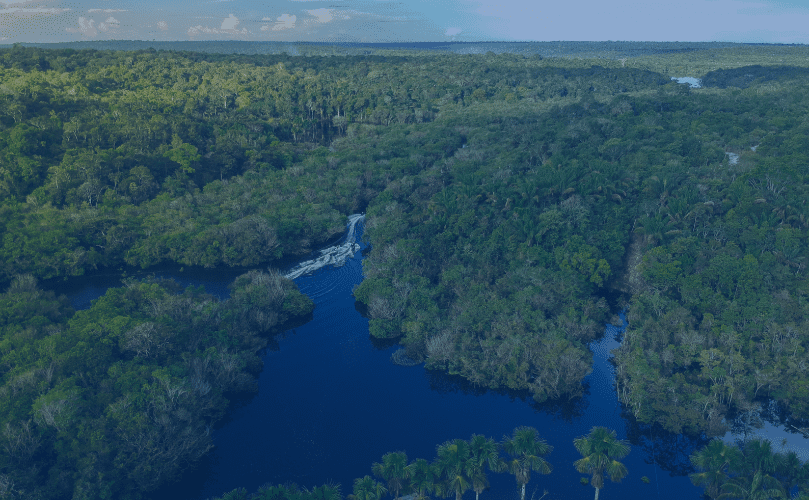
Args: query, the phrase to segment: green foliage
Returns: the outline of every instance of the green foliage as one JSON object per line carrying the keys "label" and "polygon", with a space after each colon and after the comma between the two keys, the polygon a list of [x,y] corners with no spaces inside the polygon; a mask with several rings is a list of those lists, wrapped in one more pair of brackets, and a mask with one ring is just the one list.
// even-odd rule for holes
{"label": "green foliage", "polygon": [[[552,470],[541,456],[551,452],[552,448],[531,427],[518,427],[497,446],[492,439],[474,434],[469,441],[458,439],[450,440],[436,447],[437,456],[432,463],[420,458],[401,468],[406,459],[404,452],[386,453],[382,462],[373,464],[372,468],[379,477],[394,479],[401,491],[412,493],[416,499],[428,499],[427,494],[432,493],[439,497],[458,496],[471,487],[478,497],[489,485],[482,467],[488,463],[491,472],[511,472],[523,486],[529,481],[531,469],[547,474]],[[804,498],[809,487],[809,464],[802,464],[794,452],[774,454],[768,441],[750,440],[741,447],[728,445],[716,438],[689,457],[697,472],[689,475],[693,484],[706,487],[705,494],[712,498],[789,498],[788,492],[797,486],[797,498]],[[615,431],[595,426],[588,435],[575,439],[573,445],[584,457],[573,464],[579,472],[591,474],[591,478],[581,477],[578,482],[582,485],[592,484],[596,489],[596,500],[604,484],[604,474],[609,475],[611,480],[619,482],[627,475],[627,469],[616,460],[624,457],[631,451],[628,442],[616,439]],[[326,485],[310,490],[301,489],[293,484],[284,486],[265,485],[249,497],[244,489],[236,489],[220,498],[243,498],[253,500],[340,500],[339,487]],[[349,500],[380,500],[389,490],[370,476],[354,479],[353,493],[348,495]],[[647,485],[652,481],[644,475],[640,480]],[[500,451],[509,455],[507,461],[500,457]]]}
{"label": "green foliage", "polygon": [[374,480],[369,476],[367,475],[362,478],[355,479],[353,487],[353,493],[347,496],[351,500],[381,500],[382,496],[387,493],[387,489],[380,483]]}
{"label": "green foliage", "polygon": [[[254,493],[250,494],[243,488],[238,488],[219,497],[214,500],[341,500],[342,498],[339,485],[324,485],[310,489],[300,488],[300,486],[294,484],[279,485],[277,486],[266,484],[262,486]],[[374,497],[362,497],[370,500]],[[349,498],[355,499],[350,494]]]}
{"label": "green foliage", "polygon": [[179,136],[175,134],[172,139],[171,148],[164,153],[164,156],[177,163],[181,166],[182,171],[189,174],[195,171],[191,166],[192,162],[200,161],[201,157],[196,147],[190,144],[183,143]]}
{"label": "green foliage", "polygon": [[695,485],[704,486],[706,495],[712,498],[748,498],[755,499],[790,498],[793,488],[798,487],[798,497],[804,496],[809,485],[809,465],[802,463],[794,452],[780,453],[773,452],[769,441],[757,439],[746,441],[741,447],[728,445],[715,438],[705,447],[699,450],[689,458],[699,472],[689,475]]}
{"label": "green foliage", "polygon": [[403,452],[392,452],[384,455],[381,463],[373,463],[372,470],[375,475],[387,481],[389,489],[395,493],[395,498],[398,499],[399,493],[405,485],[405,481],[408,477],[407,460],[407,455]]}
{"label": "green foliage", "polygon": [[[295,314],[309,314],[313,303],[296,289],[293,283],[277,275],[251,271],[231,284],[231,298],[223,302],[192,287],[178,294],[178,285],[169,281],[128,281],[122,288],[111,288],[88,309],[73,313],[65,298],[40,290],[30,275],[18,276],[0,297],[0,393],[4,402],[0,409],[1,442],[4,451],[0,456],[0,471],[27,497],[61,498],[78,495],[89,498],[138,497],[171,479],[211,448],[210,427],[225,414],[230,393],[253,390],[253,375],[262,365],[257,353],[267,344],[267,337]],[[227,498],[245,498],[243,489],[228,494]],[[298,304],[291,310],[285,307],[288,302]]]}
{"label": "green foliage", "polygon": [[505,436],[501,444],[502,449],[509,457],[505,462],[505,468],[514,475],[517,483],[521,485],[521,499],[525,500],[525,487],[531,477],[531,470],[544,474],[550,474],[552,467],[542,456],[552,452],[553,446],[548,445],[544,439],[540,438],[536,430],[531,427],[519,427],[514,430],[512,438]]}
{"label": "green foliage", "polygon": [[[342,233],[347,213],[368,210],[366,238],[374,245],[355,296],[369,307],[371,335],[399,339],[410,357],[484,387],[529,390],[536,400],[579,396],[592,359],[586,344],[600,333],[608,313],[603,293],[614,288],[631,294],[628,332],[616,355],[618,396],[636,418],[679,432],[721,434],[728,411],[746,412],[757,399],[774,398],[794,417],[809,417],[807,264],[809,260],[807,150],[805,49],[798,47],[746,47],[612,61],[524,58],[506,54],[464,58],[451,54],[344,57],[233,56],[168,52],[54,51],[19,47],[0,50],[0,274],[13,284],[0,298],[0,376],[9,397],[1,422],[18,441],[13,460],[31,473],[18,482],[51,494],[106,497],[130,487],[142,491],[165,479],[158,464],[175,459],[173,473],[207,448],[204,426],[225,411],[224,392],[250,386],[243,374],[257,369],[255,331],[310,310],[312,303],[283,284],[269,299],[260,290],[276,277],[243,276],[227,307],[192,291],[175,296],[164,283],[141,283],[108,293],[89,312],[73,313],[63,300],[41,291],[19,272],[45,278],[83,275],[105,266],[136,265],[250,266],[305,254]],[[190,413],[177,420],[190,431],[179,436],[148,423],[166,413],[179,414],[172,404]],[[702,76],[710,88],[692,89],[669,81],[671,74]],[[478,463],[458,476],[477,492],[485,483]],[[174,441],[188,444],[187,460],[160,451]],[[186,385],[197,378],[209,395],[203,397]],[[434,492],[465,489],[458,478],[453,489],[436,481]],[[200,366],[219,366],[216,385]],[[774,68],[771,53],[795,66]],[[54,463],[57,448],[74,460]],[[738,487],[751,494],[755,475]],[[177,312],[194,305],[199,316]]]}
{"label": "green foliage", "polygon": [[588,435],[574,439],[574,447],[583,456],[573,464],[578,472],[591,475],[590,483],[596,490],[595,498],[598,499],[600,489],[604,488],[604,477],[606,473],[612,482],[620,482],[628,473],[626,467],[618,461],[629,453],[631,447],[627,441],[616,439],[616,431],[597,426],[592,428]]}

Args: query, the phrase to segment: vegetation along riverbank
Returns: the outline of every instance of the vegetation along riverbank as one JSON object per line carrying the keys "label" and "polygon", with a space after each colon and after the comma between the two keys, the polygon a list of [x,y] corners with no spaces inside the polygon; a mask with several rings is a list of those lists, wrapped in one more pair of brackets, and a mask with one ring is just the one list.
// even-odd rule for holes
{"label": "vegetation along riverbank", "polygon": [[[454,439],[437,446],[435,459],[431,462],[421,458],[408,463],[406,452],[392,452],[384,455],[381,462],[373,464],[372,471],[378,482],[368,475],[354,481],[352,494],[346,496],[351,500],[381,500],[387,494],[397,499],[404,493],[414,500],[425,499],[430,495],[460,499],[465,492],[473,490],[476,500],[489,488],[488,472],[513,474],[520,489],[520,500],[526,500],[526,487],[532,478],[532,471],[546,476],[554,471],[549,456],[553,450],[533,427],[519,427],[499,443],[482,435],[473,435],[469,441]],[[809,463],[801,463],[795,454],[774,452],[769,441],[752,440],[741,447],[728,445],[717,439],[688,457],[697,471],[689,475],[693,483],[704,488],[704,496],[711,498],[757,498],[762,499],[791,498],[802,500],[809,498]],[[587,435],[576,438],[573,444],[582,457],[571,465],[582,475],[579,484],[593,486],[597,500],[608,481],[621,482],[630,473],[619,460],[631,451],[630,443],[616,438],[616,432],[596,425]],[[284,486],[265,485],[252,495],[240,487],[214,500],[338,500],[342,498],[339,486],[325,485],[310,490],[289,484]],[[543,495],[536,497],[536,490],[530,497],[542,499],[550,492],[543,487]],[[647,485],[652,481],[644,476],[639,481]]]}
{"label": "vegetation along riverbank", "polygon": [[[277,274],[252,272],[237,279],[226,302],[161,281],[130,282],[109,291],[86,311],[73,312],[64,299],[39,288],[37,280],[87,275],[101,269],[168,264],[209,267],[271,265],[309,253],[343,232],[348,214],[366,212],[365,238],[372,244],[355,297],[367,306],[372,336],[399,340],[408,359],[458,375],[481,387],[529,390],[536,401],[578,397],[593,360],[587,346],[612,314],[605,296],[623,290],[629,325],[615,357],[618,398],[638,421],[692,434],[721,435],[726,415],[748,411],[765,398],[777,400],[794,422],[809,418],[808,186],[809,114],[806,47],[726,47],[635,58],[550,58],[523,54],[385,53],[339,56],[250,55],[160,51],[55,50],[17,46],[0,50],[0,279],[6,283],[0,302],[0,486],[22,498],[140,498],[206,453],[209,429],[228,409],[228,394],[250,388],[269,334],[311,311],[311,302]],[[671,76],[701,78],[701,89],[677,84]]]}

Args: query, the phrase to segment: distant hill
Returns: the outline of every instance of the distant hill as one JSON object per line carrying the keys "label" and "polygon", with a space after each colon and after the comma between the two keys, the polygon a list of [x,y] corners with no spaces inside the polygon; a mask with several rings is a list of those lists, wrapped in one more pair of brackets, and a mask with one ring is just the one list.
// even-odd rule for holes
{"label": "distant hill", "polygon": [[[756,45],[763,45],[721,42],[635,42],[613,41],[597,42],[585,41],[521,42],[406,42],[384,43],[278,42],[222,41],[163,41],[107,40],[52,43],[24,43],[23,46],[60,49],[131,50],[149,50],[187,51],[217,53],[262,54],[319,55],[332,53],[342,55],[372,54],[379,50],[407,50],[457,53],[462,54],[509,53],[527,56],[536,55],[548,57],[602,57],[615,58],[702,51]],[[1,49],[11,45],[0,45]]]}

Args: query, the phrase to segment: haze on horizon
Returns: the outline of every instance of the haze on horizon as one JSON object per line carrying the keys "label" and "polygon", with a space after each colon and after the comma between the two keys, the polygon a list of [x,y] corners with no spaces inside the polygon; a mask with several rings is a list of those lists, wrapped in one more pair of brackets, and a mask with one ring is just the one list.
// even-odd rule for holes
{"label": "haze on horizon", "polygon": [[799,0],[683,0],[678,2],[653,0],[567,0],[563,2],[512,0],[275,0],[268,2],[253,0],[183,0],[172,2],[149,0],[0,0],[0,44],[61,42],[91,40],[145,40],[168,41],[225,40],[305,42],[504,41],[660,41],[784,43],[809,43],[809,3]]}

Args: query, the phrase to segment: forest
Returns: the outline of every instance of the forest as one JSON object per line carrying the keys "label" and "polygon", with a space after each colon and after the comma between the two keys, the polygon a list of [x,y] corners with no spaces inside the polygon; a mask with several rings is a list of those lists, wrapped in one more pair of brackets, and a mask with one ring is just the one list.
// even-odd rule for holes
{"label": "forest", "polygon": [[[398,340],[407,360],[463,377],[479,387],[528,390],[536,401],[578,397],[593,360],[587,345],[622,308],[630,323],[616,358],[618,396],[633,419],[679,433],[722,435],[726,419],[767,400],[778,401],[796,423],[809,418],[809,306],[807,302],[809,117],[805,51],[748,47],[625,59],[555,58],[514,54],[390,53],[337,56],[246,55],[164,51],[57,50],[17,46],[0,50],[0,283],[0,486],[0,494],[24,498],[141,498],[195,462],[210,447],[209,428],[224,416],[234,394],[252,390],[262,351],[288,321],[303,321],[312,303],[276,272],[250,271],[235,281],[227,301],[162,280],[128,281],[80,312],[42,285],[107,269],[151,268],[161,265],[243,268],[274,265],[308,253],[342,234],[347,214],[365,212],[369,252],[355,298],[367,306],[372,336]],[[670,80],[687,66],[704,85],[693,89]]]}

